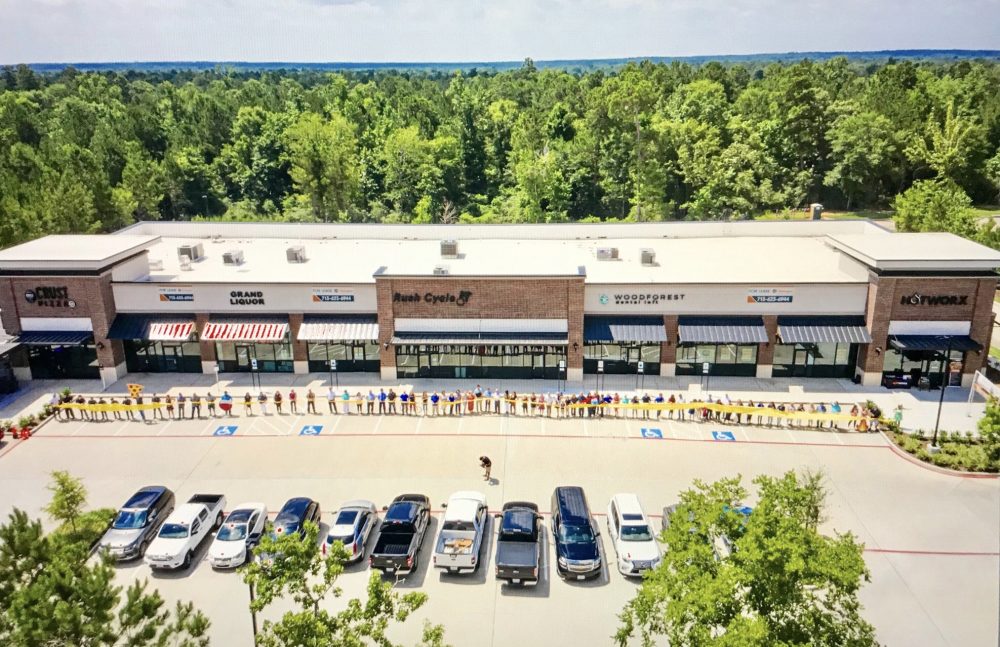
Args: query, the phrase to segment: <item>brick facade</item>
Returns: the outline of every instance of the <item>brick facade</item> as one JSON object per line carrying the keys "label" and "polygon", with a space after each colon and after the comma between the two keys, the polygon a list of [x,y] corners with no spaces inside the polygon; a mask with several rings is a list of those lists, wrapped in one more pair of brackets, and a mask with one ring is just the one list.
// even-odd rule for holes
{"label": "brick facade", "polygon": [[[567,370],[583,370],[583,351],[584,278],[466,278],[448,277],[399,278],[385,277],[376,279],[381,367],[384,371],[395,368],[395,355],[390,346],[394,331],[395,318],[445,319],[460,318],[505,319],[567,319],[568,325]],[[466,302],[460,306],[457,299],[462,292],[470,293]],[[443,299],[447,295],[454,296],[456,300]]]}

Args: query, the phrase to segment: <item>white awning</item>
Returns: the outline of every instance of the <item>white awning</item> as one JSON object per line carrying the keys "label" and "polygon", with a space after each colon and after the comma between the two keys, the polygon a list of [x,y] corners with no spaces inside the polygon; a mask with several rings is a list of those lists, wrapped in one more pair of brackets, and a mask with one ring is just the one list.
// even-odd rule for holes
{"label": "white awning", "polygon": [[491,319],[469,318],[428,318],[424,319],[408,318],[397,318],[394,322],[394,328],[396,332],[418,332],[435,333],[440,332],[479,333],[484,335],[496,333],[561,333],[566,334],[568,330],[568,321],[564,319]]}
{"label": "white awning", "polygon": [[213,341],[258,341],[271,342],[283,340],[288,330],[288,323],[230,322],[207,323],[201,339]]}
{"label": "white awning", "polygon": [[158,323],[154,322],[149,324],[148,335],[147,339],[151,341],[186,341],[190,336],[194,327],[194,322],[189,322],[179,323],[175,322],[171,323]]}
{"label": "white awning", "polygon": [[357,341],[378,340],[379,326],[374,322],[347,321],[319,321],[315,322],[304,322],[300,327],[297,337],[298,341]]}

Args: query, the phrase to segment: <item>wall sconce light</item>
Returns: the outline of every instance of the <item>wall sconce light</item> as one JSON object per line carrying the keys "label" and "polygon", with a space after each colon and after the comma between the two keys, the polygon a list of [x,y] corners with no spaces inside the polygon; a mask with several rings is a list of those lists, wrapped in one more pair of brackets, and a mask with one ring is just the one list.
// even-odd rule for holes
{"label": "wall sconce light", "polygon": [[881,347],[876,346],[874,350],[876,356],[877,356],[881,355],[882,351]]}
{"label": "wall sconce light", "polygon": [[573,347],[574,351],[578,350],[579,346],[578,342],[574,342],[573,345]]}
{"label": "wall sconce light", "polygon": [[103,350],[105,348],[105,344],[104,343],[99,341],[96,345],[97,349]]}
{"label": "wall sconce light", "polygon": [[390,346],[390,342],[385,342],[384,345],[384,349],[387,350],[388,350]]}

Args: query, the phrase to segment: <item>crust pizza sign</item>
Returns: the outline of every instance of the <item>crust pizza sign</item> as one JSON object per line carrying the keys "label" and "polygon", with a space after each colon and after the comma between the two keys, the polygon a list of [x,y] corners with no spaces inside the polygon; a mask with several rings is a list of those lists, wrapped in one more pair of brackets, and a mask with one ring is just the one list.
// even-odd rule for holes
{"label": "crust pizza sign", "polygon": [[26,290],[24,294],[25,300],[29,303],[41,307],[64,308],[75,308],[77,304],[74,300],[70,299],[67,287],[40,286]]}

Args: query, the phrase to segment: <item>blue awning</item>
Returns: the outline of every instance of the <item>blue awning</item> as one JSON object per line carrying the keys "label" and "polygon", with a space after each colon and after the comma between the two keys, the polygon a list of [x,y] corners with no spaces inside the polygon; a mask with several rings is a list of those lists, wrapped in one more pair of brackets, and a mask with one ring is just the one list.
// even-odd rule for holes
{"label": "blue awning", "polygon": [[627,317],[589,316],[584,318],[584,342],[664,342],[668,340],[662,317]]}
{"label": "blue awning", "polygon": [[762,317],[680,317],[678,327],[680,342],[684,344],[699,343],[739,343],[748,344],[768,342],[768,335]]}
{"label": "blue awning", "polygon": [[866,327],[864,318],[859,316],[817,316],[811,317],[779,316],[778,321],[779,336],[781,343],[789,344],[798,343],[842,343],[865,344],[872,342],[871,337]]}
{"label": "blue awning", "polygon": [[890,345],[900,351],[920,351],[924,350],[939,351],[945,351],[949,349],[959,351],[977,351],[983,347],[970,337],[966,335],[893,335],[890,340]]}
{"label": "blue awning", "polygon": [[16,342],[27,345],[81,345],[93,339],[93,333],[90,331],[32,331],[21,333],[18,337]]}

